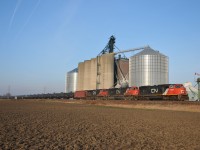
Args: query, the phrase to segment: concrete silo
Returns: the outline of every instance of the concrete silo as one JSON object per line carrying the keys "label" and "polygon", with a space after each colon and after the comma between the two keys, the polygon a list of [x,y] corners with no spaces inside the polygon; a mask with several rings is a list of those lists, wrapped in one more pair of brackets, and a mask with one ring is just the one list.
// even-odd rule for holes
{"label": "concrete silo", "polygon": [[168,70],[168,57],[154,50],[149,47],[145,47],[144,50],[133,56],[129,58],[129,86],[136,86],[153,85],[164,84],[168,84],[169,71]]}
{"label": "concrete silo", "polygon": [[77,90],[86,90],[103,89],[107,89],[113,87],[114,83],[114,53],[108,53],[100,56],[97,56],[97,58],[92,58],[91,60],[87,60],[83,62],[79,63],[78,68],[78,86]]}
{"label": "concrete silo", "polygon": [[73,70],[71,70],[71,71],[67,73],[66,78],[66,87],[65,92],[67,93],[71,92],[75,92],[77,88],[77,84],[78,74],[78,68],[77,68]]}
{"label": "concrete silo", "polygon": [[78,66],[78,75],[79,73],[78,79],[78,83],[77,90],[89,90],[96,89],[96,84],[97,68],[97,62],[96,58],[92,58],[91,60],[87,60],[83,62],[80,62]]}
{"label": "concrete silo", "polygon": [[109,54],[104,54],[100,56],[97,57],[97,76],[96,89],[107,89],[113,87],[114,83],[114,53],[107,53]]}

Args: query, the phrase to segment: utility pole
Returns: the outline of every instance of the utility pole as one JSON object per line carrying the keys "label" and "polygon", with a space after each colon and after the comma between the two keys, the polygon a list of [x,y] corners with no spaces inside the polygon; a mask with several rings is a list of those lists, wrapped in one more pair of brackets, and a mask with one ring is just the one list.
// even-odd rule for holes
{"label": "utility pole", "polygon": [[198,90],[198,100],[200,100],[200,78],[197,78]]}
{"label": "utility pole", "polygon": [[8,88],[7,95],[6,93],[7,99],[9,99],[11,95],[10,90],[11,88],[9,84]]}

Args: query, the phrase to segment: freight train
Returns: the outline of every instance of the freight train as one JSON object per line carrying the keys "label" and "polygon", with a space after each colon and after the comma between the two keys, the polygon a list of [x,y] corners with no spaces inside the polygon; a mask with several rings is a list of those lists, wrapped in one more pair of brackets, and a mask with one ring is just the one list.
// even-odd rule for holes
{"label": "freight train", "polygon": [[189,98],[185,87],[181,84],[160,84],[162,85],[146,86],[141,86],[139,87],[135,86],[126,88],[116,88],[106,89],[90,90],[76,91],[74,94],[74,99],[79,99],[98,100],[175,100],[184,101],[189,100]]}
{"label": "freight train", "polygon": [[[24,95],[18,96],[17,97],[17,99],[71,99],[100,100],[170,100],[185,101],[189,100],[189,98],[185,87],[181,84],[160,84],[162,85],[146,86],[142,86],[138,87],[136,86],[125,88],[113,88],[107,89],[87,90],[78,91],[67,93],[55,93],[49,94],[51,93],[45,94]],[[16,98],[16,97],[9,97],[12,99]]]}

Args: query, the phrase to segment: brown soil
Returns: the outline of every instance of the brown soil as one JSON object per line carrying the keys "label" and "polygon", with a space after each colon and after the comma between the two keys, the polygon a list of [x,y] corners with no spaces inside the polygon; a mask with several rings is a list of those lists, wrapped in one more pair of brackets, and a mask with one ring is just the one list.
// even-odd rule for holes
{"label": "brown soil", "polygon": [[143,109],[107,107],[88,104],[62,103],[57,101],[31,100],[0,100],[0,149],[171,149],[193,149],[200,150],[200,113],[196,112],[190,112],[158,110]]}

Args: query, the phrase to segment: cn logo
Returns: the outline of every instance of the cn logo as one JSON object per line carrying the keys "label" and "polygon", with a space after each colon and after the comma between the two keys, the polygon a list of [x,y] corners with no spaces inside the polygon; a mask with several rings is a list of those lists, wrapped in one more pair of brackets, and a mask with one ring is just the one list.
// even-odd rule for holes
{"label": "cn logo", "polygon": [[158,93],[158,89],[151,89],[151,93]]}
{"label": "cn logo", "polygon": [[121,93],[120,90],[116,90],[116,94],[120,94]]}
{"label": "cn logo", "polygon": [[93,91],[93,95],[96,95],[96,91]]}

